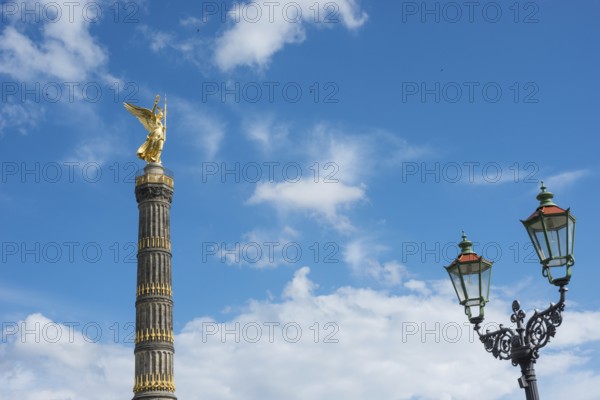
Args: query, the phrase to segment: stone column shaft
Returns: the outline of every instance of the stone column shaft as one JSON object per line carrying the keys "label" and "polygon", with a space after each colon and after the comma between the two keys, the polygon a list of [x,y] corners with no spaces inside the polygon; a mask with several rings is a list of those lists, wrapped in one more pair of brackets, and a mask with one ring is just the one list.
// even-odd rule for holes
{"label": "stone column shaft", "polygon": [[138,259],[136,301],[135,363],[134,396],[133,400],[176,400],[173,364],[174,348],[171,256],[170,227],[170,209],[174,187],[172,177],[165,174],[164,169],[160,164],[150,163],[144,168],[144,174],[136,177],[135,192],[139,210]]}

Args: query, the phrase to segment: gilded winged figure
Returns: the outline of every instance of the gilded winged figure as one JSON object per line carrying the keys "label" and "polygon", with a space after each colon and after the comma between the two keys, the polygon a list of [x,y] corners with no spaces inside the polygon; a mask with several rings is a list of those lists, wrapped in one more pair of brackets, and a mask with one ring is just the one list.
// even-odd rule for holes
{"label": "gilded winged figure", "polygon": [[[146,140],[137,151],[137,156],[147,162],[161,163],[161,155],[164,143],[166,140],[166,96],[164,103],[164,111],[157,105],[161,97],[157,94],[152,110],[144,108],[125,102],[124,103],[125,108],[139,120],[148,132]],[[163,124],[164,117],[164,126]]]}

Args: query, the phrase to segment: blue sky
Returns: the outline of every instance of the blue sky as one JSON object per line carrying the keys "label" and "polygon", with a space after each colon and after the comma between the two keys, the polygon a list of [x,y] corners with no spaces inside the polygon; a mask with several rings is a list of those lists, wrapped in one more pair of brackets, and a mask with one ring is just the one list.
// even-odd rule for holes
{"label": "blue sky", "polygon": [[[495,261],[487,321],[509,324],[510,302],[518,297],[528,312],[558,299],[558,293],[543,277],[521,222],[536,208],[540,180],[544,180],[560,206],[571,208],[578,221],[574,269],[563,326],[537,363],[541,395],[548,399],[574,398],[591,400],[600,381],[598,355],[600,300],[597,295],[591,204],[597,194],[598,73],[596,2],[417,2],[341,0],[326,2],[282,0],[278,2],[73,2],[4,2],[1,9],[0,198],[0,316],[3,326],[0,348],[0,399],[116,398],[130,395],[133,382],[133,343],[127,339],[134,318],[137,224],[138,217],[132,175],[145,164],[134,155],[146,136],[143,127],[121,106],[124,100],[149,108],[156,94],[168,95],[168,128],[162,163],[175,174],[172,226],[177,395],[181,398],[243,399],[282,398],[505,399],[519,397],[518,370],[489,356],[472,334],[443,268],[455,257],[462,229],[466,231],[479,253]],[[301,328],[297,343],[283,327]],[[262,330],[261,340],[250,340],[256,326]],[[278,324],[269,338],[269,322]]]}

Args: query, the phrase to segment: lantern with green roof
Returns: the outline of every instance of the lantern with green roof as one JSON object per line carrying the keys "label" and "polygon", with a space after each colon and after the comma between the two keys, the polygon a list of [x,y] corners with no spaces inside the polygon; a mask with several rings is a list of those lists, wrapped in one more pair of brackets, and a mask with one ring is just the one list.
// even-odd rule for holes
{"label": "lantern with green roof", "polygon": [[445,267],[450,277],[460,303],[465,307],[465,312],[471,323],[480,323],[484,317],[484,309],[485,305],[488,301],[491,276],[492,261],[491,262],[476,254],[472,249],[473,242],[468,241],[464,231],[462,235],[462,240],[459,244],[461,252],[458,256],[449,266]]}
{"label": "lantern with green roof", "polygon": [[576,218],[570,213],[570,209],[563,209],[552,201],[554,195],[547,191],[542,181],[540,193],[536,196],[540,204],[533,214],[526,219],[521,221],[527,230],[543,268],[543,275],[547,277],[550,283],[560,286],[568,285],[571,275],[571,267],[574,263],[573,250]]}

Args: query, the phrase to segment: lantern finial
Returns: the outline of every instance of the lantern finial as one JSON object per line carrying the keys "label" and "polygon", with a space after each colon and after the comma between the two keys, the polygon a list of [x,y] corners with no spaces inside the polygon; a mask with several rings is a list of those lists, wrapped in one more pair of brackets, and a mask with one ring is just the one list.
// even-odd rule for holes
{"label": "lantern finial", "polygon": [[464,231],[462,231],[462,241],[458,244],[461,249],[461,254],[471,254],[475,252],[471,249],[473,244],[471,241],[467,240],[467,237]]}
{"label": "lantern finial", "polygon": [[541,190],[539,194],[535,197],[540,201],[540,204],[538,208],[541,207],[549,206],[553,206],[557,205],[551,200],[554,196],[554,194],[548,191],[546,191],[546,186],[545,186],[543,181],[541,181]]}

